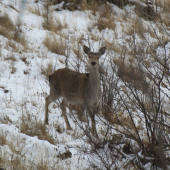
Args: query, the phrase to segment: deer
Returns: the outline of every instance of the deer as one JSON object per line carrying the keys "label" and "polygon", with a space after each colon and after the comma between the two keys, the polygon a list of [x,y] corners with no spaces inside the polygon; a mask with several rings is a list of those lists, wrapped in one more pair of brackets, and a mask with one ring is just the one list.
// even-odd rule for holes
{"label": "deer", "polygon": [[64,118],[66,124],[67,130],[72,130],[66,114],[66,106],[71,105],[79,106],[83,109],[82,110],[86,109],[87,112],[90,117],[91,121],[91,131],[92,135],[98,138],[98,133],[97,135],[96,127],[95,116],[99,101],[101,98],[101,87],[100,82],[99,63],[99,59],[105,52],[107,47],[103,47],[99,49],[98,53],[91,52],[89,48],[88,47],[84,45],[83,50],[84,48],[84,53],[87,54],[88,58],[89,69],[89,73],[80,73],[75,71],[68,68],[65,68],[59,69],[50,74],[49,77],[50,95],[45,98],[45,119],[44,123],[48,126],[48,106],[53,102],[58,99],[63,98],[63,99],[60,105],[60,109],[62,110],[62,115]]}

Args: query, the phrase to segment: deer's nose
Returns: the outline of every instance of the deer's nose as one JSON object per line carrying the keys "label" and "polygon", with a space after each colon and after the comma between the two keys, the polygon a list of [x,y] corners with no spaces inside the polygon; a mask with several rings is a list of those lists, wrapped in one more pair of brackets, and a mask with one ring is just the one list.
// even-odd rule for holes
{"label": "deer's nose", "polygon": [[91,62],[92,65],[94,66],[96,63],[95,62]]}

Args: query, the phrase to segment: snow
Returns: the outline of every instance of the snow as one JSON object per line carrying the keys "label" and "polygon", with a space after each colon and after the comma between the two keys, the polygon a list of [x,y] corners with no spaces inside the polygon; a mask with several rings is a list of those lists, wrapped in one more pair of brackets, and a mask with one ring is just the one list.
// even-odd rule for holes
{"label": "snow", "polygon": [[[21,25],[20,29],[25,36],[28,43],[29,53],[24,51],[24,47],[20,45],[16,42],[20,50],[16,52],[9,48],[9,50],[5,48],[8,41],[8,39],[0,35],[1,54],[0,59],[0,133],[4,135],[9,143],[12,143],[16,151],[21,151],[21,155],[24,155],[27,161],[36,164],[40,163],[42,160],[49,163],[51,167],[55,168],[59,166],[64,167],[64,169],[89,169],[90,167],[88,155],[81,155],[76,148],[86,145],[85,140],[76,137],[82,133],[78,126],[74,123],[72,119],[69,119],[73,131],[68,131],[66,130],[62,133],[57,133],[55,125],[59,125],[62,129],[66,129],[64,118],[61,115],[61,111],[57,105],[58,104],[50,104],[49,125],[47,126],[48,133],[52,135],[57,143],[54,145],[45,140],[41,140],[36,136],[32,137],[21,132],[20,125],[22,121],[22,116],[26,116],[30,115],[32,119],[36,119],[38,121],[44,122],[45,113],[44,112],[45,98],[49,93],[49,87],[47,79],[41,72],[41,67],[46,68],[51,61],[55,70],[66,66],[58,60],[60,59],[65,60],[65,56],[55,54],[50,52],[43,44],[46,35],[51,35],[50,31],[44,30],[42,24],[45,20],[41,15],[37,15],[30,12],[27,7],[38,8],[40,12],[43,8],[43,2],[39,2],[35,4],[34,0],[25,1],[25,3],[21,3],[21,0],[1,0],[0,7],[1,15],[7,13],[16,25],[19,17]],[[68,28],[62,29],[60,33],[67,35],[69,35],[71,46],[73,37],[79,38],[83,35],[84,39],[82,44],[88,45],[88,39],[91,36],[88,31],[88,27],[94,23],[98,19],[99,15],[94,16],[91,11],[75,11],[73,12],[66,10],[61,11],[53,11],[52,14],[54,20],[59,20],[66,23]],[[101,44],[105,44],[104,38],[112,43],[115,40],[115,43],[124,46],[124,41],[125,35],[122,31],[122,26],[120,21],[116,21],[116,27],[115,29],[118,35],[116,41],[115,38],[115,31],[107,29],[100,32],[96,28],[91,31],[91,34],[95,34],[102,40],[96,41],[89,39],[92,51],[97,52]],[[125,14],[125,9],[134,18],[135,18],[134,7],[127,6],[124,10],[112,5],[112,9],[116,17]],[[101,59],[101,63],[105,62],[104,67],[110,70],[109,62],[110,58],[105,56],[113,55],[115,58],[120,56],[116,52],[108,51]],[[13,152],[11,148],[7,145],[0,146],[0,154],[8,153],[10,159]],[[72,157],[62,161],[56,156],[67,151],[68,150],[72,153]],[[69,67],[74,69],[74,58],[75,56],[71,47],[71,55],[69,59]],[[16,61],[4,59],[12,54],[16,57]],[[146,36],[151,43],[157,40],[153,38],[146,34]],[[61,7],[63,3],[51,7],[50,10]],[[28,64],[27,64],[20,59],[26,56]],[[81,71],[85,71],[85,65],[82,65]],[[137,40],[140,44],[140,38],[135,34]],[[6,124],[2,122],[6,119],[10,119]],[[13,66],[16,68],[16,72],[12,73]],[[101,124],[99,123],[96,128],[101,129]],[[170,42],[166,45],[170,50]],[[146,168],[150,167],[150,164],[145,164]],[[14,6],[16,10],[8,6],[10,5]],[[58,39],[62,36],[59,35],[55,35]],[[124,23],[124,27],[126,27],[128,23]],[[28,71],[28,74],[24,74],[24,71]],[[5,94],[4,90],[10,90]],[[96,122],[100,122],[99,118]],[[74,134],[75,138],[71,136]]]}

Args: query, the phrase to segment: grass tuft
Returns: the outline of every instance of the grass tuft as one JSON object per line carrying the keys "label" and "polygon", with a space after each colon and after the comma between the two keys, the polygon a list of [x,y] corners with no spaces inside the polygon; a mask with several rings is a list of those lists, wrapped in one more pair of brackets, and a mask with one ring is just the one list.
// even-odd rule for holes
{"label": "grass tuft", "polygon": [[13,40],[19,43],[24,47],[27,47],[27,42],[25,36],[17,30],[18,31],[15,31]]}
{"label": "grass tuft", "polygon": [[2,16],[0,16],[0,24],[3,28],[4,27],[9,31],[15,31],[16,29],[16,27],[11,20],[7,14],[6,14]]}
{"label": "grass tuft", "polygon": [[42,67],[41,68],[41,74],[42,74],[48,79],[49,79],[49,75],[54,71],[53,64],[51,61],[50,64],[49,62],[46,68]]}
{"label": "grass tuft", "polygon": [[54,18],[53,15],[48,16],[50,17],[46,17],[48,18],[44,20],[43,25],[44,29],[48,30],[49,31],[53,31],[51,32],[57,33],[63,29],[67,29],[68,26],[66,22],[64,21],[62,21],[58,18]]}
{"label": "grass tuft", "polygon": [[111,7],[109,5],[105,5],[104,7],[105,8],[99,11],[100,15],[100,16],[95,25],[96,26],[98,27],[99,31],[103,30],[107,28],[113,30],[114,30],[116,26],[115,24],[115,20]]}
{"label": "grass tuft", "polygon": [[66,45],[65,41],[60,38],[60,40],[56,40],[58,39],[54,36],[52,37],[54,38],[52,38],[48,36],[46,36],[46,37],[43,43],[44,43],[44,44],[48,49],[49,50],[53,53],[55,53],[61,55],[65,55]]}
{"label": "grass tuft", "polygon": [[27,10],[34,14],[41,16],[40,12],[38,8],[38,6],[37,6],[34,8],[30,5],[29,4],[27,8],[29,9]]}
{"label": "grass tuft", "polygon": [[22,133],[26,134],[30,136],[38,136],[38,138],[42,140],[46,140],[50,143],[52,144],[56,144],[55,140],[48,134],[47,129],[43,122],[39,121],[38,121],[29,114],[26,116],[22,115],[22,119],[21,117],[22,122],[20,126],[21,132]]}

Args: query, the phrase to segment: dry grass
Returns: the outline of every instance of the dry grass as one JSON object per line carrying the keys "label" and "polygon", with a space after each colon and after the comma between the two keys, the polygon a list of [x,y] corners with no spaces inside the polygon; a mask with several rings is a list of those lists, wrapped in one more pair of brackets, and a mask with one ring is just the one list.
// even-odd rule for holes
{"label": "dry grass", "polygon": [[97,26],[99,30],[100,31],[101,31],[107,28],[110,29],[114,30],[116,25],[115,24],[113,15],[111,18],[105,19],[107,18],[102,18],[100,17],[96,22],[95,26]]}
{"label": "dry grass", "polygon": [[49,62],[46,68],[42,67],[41,68],[41,74],[42,74],[48,79],[49,79],[49,75],[54,71],[53,64],[52,62]]}
{"label": "dry grass", "polygon": [[11,74],[14,74],[17,70],[17,69],[14,65],[14,63],[12,63],[11,68]]}
{"label": "dry grass", "polygon": [[14,34],[13,40],[19,43],[25,48],[27,48],[27,44],[26,37],[25,38],[24,34],[20,33],[17,29]]}
{"label": "dry grass", "polygon": [[[34,161],[30,161],[24,156],[26,155],[16,155],[15,153],[9,154],[8,152],[6,153],[5,154],[0,152],[1,156],[0,157],[0,170],[10,169],[11,170],[34,170],[32,169],[41,170],[47,170],[51,169],[50,164],[50,162],[45,160],[42,157],[37,165],[36,163],[35,165]],[[58,163],[58,159],[56,159],[52,161],[56,163],[56,164]],[[61,169],[60,168],[55,169],[57,170]],[[62,170],[63,168],[61,167]],[[34,154],[33,152],[32,154]]]}
{"label": "dry grass", "polygon": [[104,117],[112,124],[116,126],[119,125],[123,126],[129,129],[129,130],[133,130],[133,128],[134,128],[131,120],[129,116],[129,115],[126,114],[122,112],[119,112],[115,114],[116,113],[110,112],[111,113],[107,114],[107,118],[106,116]]}
{"label": "dry grass", "polygon": [[157,6],[162,8],[165,13],[169,12],[170,10],[170,1],[168,0],[163,0],[165,1],[159,0],[157,0]]}
{"label": "dry grass", "polygon": [[2,16],[0,16],[0,24],[3,28],[4,27],[9,31],[15,31],[16,29],[16,27],[11,20],[7,14],[6,14]]}
{"label": "dry grass", "polygon": [[7,30],[7,29],[0,26],[0,35],[1,35],[9,39],[12,39],[13,35],[12,33]]}
{"label": "dry grass", "polygon": [[6,58],[3,59],[6,60],[10,60],[14,62],[17,61],[17,60],[14,54],[12,52],[10,56],[9,54]]}
{"label": "dry grass", "polygon": [[143,34],[147,32],[147,31],[143,25],[142,20],[139,20],[139,19],[137,16],[135,20],[130,20],[129,22],[129,26],[128,24],[126,28],[125,28],[122,26],[124,32],[128,34],[126,35],[132,35],[136,33],[138,36],[143,37]]}
{"label": "dry grass", "polygon": [[0,146],[6,145],[7,143],[6,134],[3,133],[5,132],[1,132],[0,135]]}
{"label": "dry grass", "polygon": [[[13,123],[11,119],[10,120],[9,116],[6,115],[0,118],[0,122],[4,124]],[[0,88],[4,89],[4,93],[8,93],[10,91],[4,88],[6,87],[0,87]]]}
{"label": "dry grass", "polygon": [[34,14],[41,16],[40,12],[38,8],[38,6],[37,6],[34,8],[30,5],[29,4],[27,8],[28,10],[29,11]]}
{"label": "dry grass", "polygon": [[50,17],[46,17],[48,18],[44,20],[43,25],[44,29],[57,33],[63,29],[67,29],[67,27],[68,27],[66,22],[64,21],[62,21],[58,18],[54,18],[52,14],[50,15],[48,16]]}
{"label": "dry grass", "polygon": [[[19,155],[15,153],[9,154],[8,152],[4,154],[0,153],[1,154],[3,155],[0,157],[0,169],[2,170],[9,169],[13,170],[14,169],[25,169],[25,166],[21,160],[22,160],[22,157]],[[11,150],[12,148],[8,145]]]}
{"label": "dry grass", "polygon": [[53,0],[52,3],[54,5],[61,3],[63,0]]}
{"label": "dry grass", "polygon": [[[21,170],[30,170],[34,169],[39,170],[48,170],[52,168],[52,166],[50,166],[50,162],[42,157],[42,155],[38,155],[40,156],[35,160],[39,162],[37,163],[36,163],[27,158],[25,150],[23,150],[23,148],[25,145],[25,138],[19,139],[21,138],[16,138],[15,136],[11,136],[10,135],[11,139],[9,142],[7,139],[9,132],[5,132],[1,131],[0,134],[0,169],[4,170],[5,169],[16,170],[20,169]],[[60,157],[60,155],[59,154],[57,159],[57,157],[50,161],[54,162],[53,167],[54,165],[53,170],[59,162],[58,161]],[[30,128],[25,129],[26,130],[30,131],[32,127],[33,129],[31,130],[36,131],[34,129],[35,127],[30,124]],[[33,150],[31,154],[35,157],[35,154]],[[63,169],[62,167],[60,168],[60,164],[56,169]],[[48,155],[48,153],[45,154]],[[39,130],[38,128],[37,131]],[[10,148],[10,153],[9,151]],[[69,156],[68,154],[68,156],[67,159]],[[7,151],[6,149],[7,147]]]}
{"label": "dry grass", "polygon": [[48,134],[47,129],[43,122],[39,121],[37,121],[35,117],[34,119],[33,116],[29,114],[28,113],[27,117],[23,115],[22,116],[22,122],[20,126],[21,133],[24,133],[30,136],[38,136],[38,138],[42,140],[46,140],[50,143],[52,144],[56,144],[55,140]]}
{"label": "dry grass", "polygon": [[56,40],[58,39],[53,35],[53,37],[46,36],[46,37],[43,43],[44,43],[44,44],[48,49],[49,50],[54,53],[61,55],[65,55],[66,45],[66,43],[61,37],[60,40]]}
{"label": "dry grass", "polygon": [[16,51],[18,51],[18,48],[16,47],[16,43],[15,43],[12,41],[8,41],[7,46],[8,46],[15,50]]}
{"label": "dry grass", "polygon": [[[164,23],[168,30],[170,30],[170,22],[169,17],[170,13],[169,15],[165,14],[165,15],[162,19],[163,24]],[[170,9],[170,8],[169,7],[169,9]]]}
{"label": "dry grass", "polygon": [[170,1],[168,0],[164,0],[164,9],[167,11],[165,12],[170,11]]}
{"label": "dry grass", "polygon": [[[122,25],[123,32],[127,34],[129,36],[134,35],[132,34],[137,34],[140,38],[144,38],[145,35],[143,34],[148,33],[149,33],[151,37],[160,41],[161,41],[163,35],[166,34],[162,24],[157,24],[157,28],[159,29],[159,35],[158,33],[152,26],[148,24],[149,25],[145,25],[144,22],[137,17],[136,18],[135,20],[130,20],[129,19],[128,24],[127,23],[125,27],[122,23],[121,25]],[[166,35],[166,40],[164,41],[168,41],[169,37],[167,36]],[[147,37],[146,38],[147,40]]]}
{"label": "dry grass", "polygon": [[105,39],[104,42],[105,40],[105,46],[106,46],[108,50],[112,50],[117,53],[121,53],[123,49],[122,48],[117,42],[113,41],[111,42]]}
{"label": "dry grass", "polygon": [[138,66],[134,66],[134,64],[132,63],[126,64],[126,62],[120,59],[121,60],[114,60],[114,63],[118,66],[118,70],[117,73],[119,77],[124,81],[122,82],[125,82],[129,84],[136,89],[140,90],[145,94],[150,91],[149,87],[149,83],[146,80],[145,74],[143,70],[137,65]]}
{"label": "dry grass", "polygon": [[146,20],[156,21],[155,20],[157,15],[153,7],[153,6],[148,5],[146,6],[140,5],[139,2],[136,6],[135,10],[138,16],[144,18]]}
{"label": "dry grass", "polygon": [[59,133],[63,133],[64,131],[64,129],[58,124],[54,124],[54,126],[57,132]]}
{"label": "dry grass", "polygon": [[30,63],[28,62],[26,57],[21,57],[20,59],[28,66]]}
{"label": "dry grass", "polygon": [[[6,14],[2,16],[0,16],[0,35],[2,35],[10,40],[13,39],[15,41],[16,41],[21,44],[25,47],[27,46],[26,40],[24,35],[20,33],[20,32],[13,23],[7,14]],[[8,44],[8,45],[14,49],[18,50],[16,48],[16,47],[14,43],[10,41]]]}
{"label": "dry grass", "polygon": [[105,5],[104,8],[103,7],[100,11],[99,9],[100,16],[98,20],[97,20],[95,25],[93,26],[97,26],[99,30],[100,31],[107,28],[110,29],[114,30],[116,26],[115,23],[115,19],[113,14],[112,9],[110,5]]}

